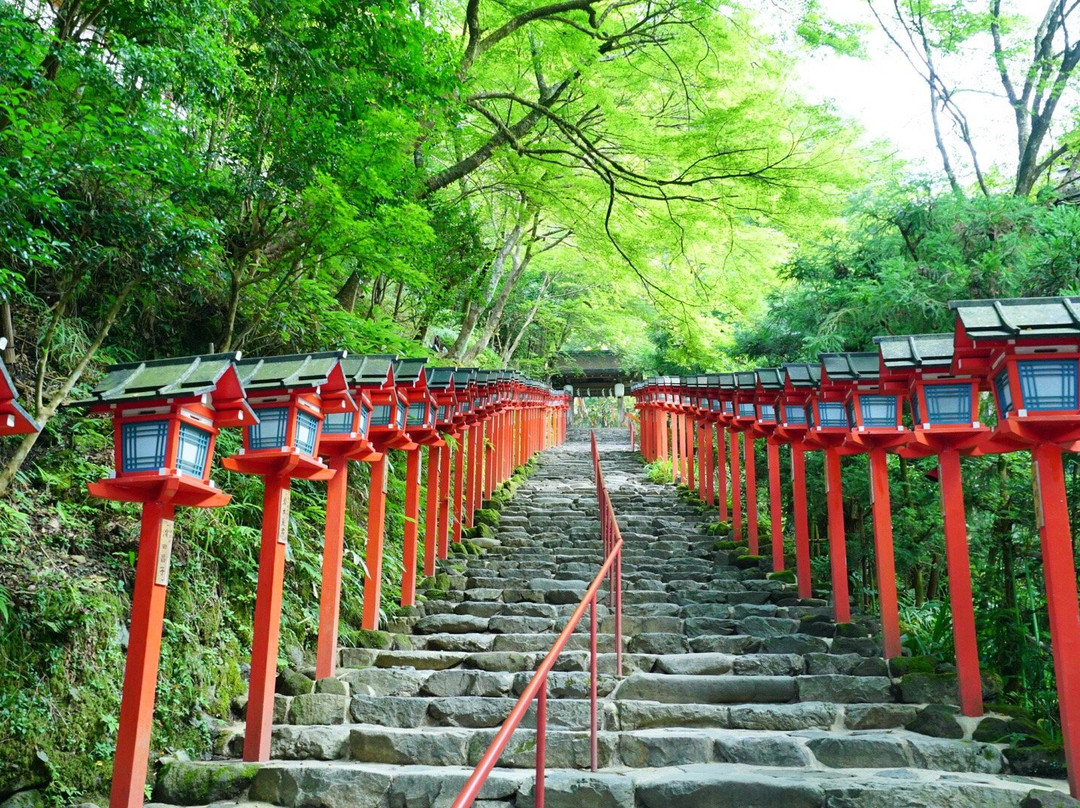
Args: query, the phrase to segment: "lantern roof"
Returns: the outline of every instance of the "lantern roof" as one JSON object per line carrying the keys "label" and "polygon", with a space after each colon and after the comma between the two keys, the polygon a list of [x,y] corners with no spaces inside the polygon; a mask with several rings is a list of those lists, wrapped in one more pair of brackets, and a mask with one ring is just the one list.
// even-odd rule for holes
{"label": "lantern roof", "polygon": [[1041,298],[1024,298],[950,301],[949,305],[957,314],[959,321],[967,335],[976,341],[983,339],[994,340],[1057,337],[1063,336],[1080,337],[1080,297],[1045,297]]}
{"label": "lantern roof", "polygon": [[236,363],[238,373],[247,393],[268,390],[305,388],[323,388],[326,393],[344,391],[348,385],[342,361],[347,355],[347,351],[330,351],[325,352],[242,359]]}
{"label": "lantern roof", "polygon": [[[72,406],[89,407],[182,397],[198,397],[208,393],[216,400],[227,400],[232,404],[244,397],[244,388],[238,372],[239,352],[170,358],[115,364],[107,369],[106,374],[90,393],[90,398],[73,403]],[[10,379],[5,368],[3,374],[4,381],[10,383]]]}
{"label": "lantern roof", "polygon": [[731,373],[719,373],[718,386],[724,390],[734,390],[736,386],[735,374]]}
{"label": "lantern roof", "polygon": [[425,372],[426,358],[403,358],[394,360],[394,374],[396,382],[404,385],[415,386],[426,382],[427,378]]}
{"label": "lantern roof", "polygon": [[785,363],[782,368],[787,382],[793,387],[815,387],[819,385],[821,380],[821,365],[808,363]]}
{"label": "lantern roof", "polygon": [[847,353],[819,353],[824,375],[833,381],[874,381],[880,378],[880,361],[878,352],[851,352]]}
{"label": "lantern roof", "polygon": [[881,362],[886,369],[896,370],[950,367],[953,361],[954,351],[954,336],[951,332],[944,334],[933,334],[882,336],[873,338],[879,349]]}
{"label": "lantern roof", "polygon": [[443,391],[452,390],[454,386],[454,381],[455,369],[451,367],[426,367],[425,371],[427,378],[427,384],[430,389]]}
{"label": "lantern roof", "polygon": [[741,390],[751,390],[756,389],[757,383],[757,374],[753,371],[738,371],[733,374],[736,387]]}
{"label": "lantern roof", "polygon": [[475,368],[456,368],[454,375],[454,381],[455,389],[460,390],[464,390],[472,384],[476,383],[478,370]]}
{"label": "lantern roof", "polygon": [[396,356],[392,354],[380,354],[346,358],[343,362],[344,371],[351,385],[360,386],[373,386],[384,387],[395,383],[395,366]]}
{"label": "lantern roof", "polygon": [[770,390],[779,390],[783,388],[784,384],[783,372],[781,368],[762,368],[755,371],[757,382],[763,389]]}

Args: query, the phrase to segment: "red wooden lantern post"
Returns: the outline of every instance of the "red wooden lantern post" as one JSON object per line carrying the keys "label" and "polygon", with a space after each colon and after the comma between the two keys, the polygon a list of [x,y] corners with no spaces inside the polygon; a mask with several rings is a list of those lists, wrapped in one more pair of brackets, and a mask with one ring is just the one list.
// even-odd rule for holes
{"label": "red wooden lantern post", "polygon": [[670,460],[670,440],[669,417],[674,394],[668,387],[667,377],[659,377],[656,382],[657,386],[658,442],[659,458],[665,461]]}
{"label": "red wooden lantern post", "polygon": [[902,423],[902,398],[907,385],[881,380],[880,361],[877,352],[821,354],[826,374],[834,381],[849,382],[845,405],[850,426],[849,445],[868,452],[869,457],[876,574],[885,658],[901,656],[901,650],[887,453],[908,443],[911,436]]}
{"label": "red wooden lantern post", "polygon": [[479,504],[479,492],[483,459],[482,449],[487,418],[487,404],[486,400],[489,371],[477,371],[476,380],[470,414],[463,522],[464,527],[472,529],[474,525],[474,516]]}
{"label": "red wooden lantern post", "polygon": [[476,378],[477,370],[473,368],[458,368],[455,374],[455,387],[459,403],[458,411],[455,420],[456,430],[453,434],[457,441],[453,463],[453,491],[451,499],[452,515],[451,529],[453,542],[460,542],[463,534],[463,511],[466,502],[465,487],[466,456],[469,447],[471,426],[476,420],[473,410],[473,404],[476,393]]}
{"label": "red wooden lantern post", "polygon": [[772,368],[755,370],[757,380],[755,393],[756,415],[754,434],[766,439],[769,483],[771,549],[774,572],[785,569],[782,517],[782,498],[779,447],[784,442],[781,436],[775,435],[779,425],[777,410],[778,402],[783,385],[781,369]]}
{"label": "red wooden lantern post", "polygon": [[[255,419],[246,403],[234,362],[240,355],[234,353],[113,365],[88,400],[75,404],[96,413],[107,413],[113,418],[115,463],[114,475],[89,485],[91,495],[111,500],[143,504],[130,629],[109,808],[136,808],[143,804],[153,719],[154,702],[173,537],[173,517],[176,506],[222,507],[231,499],[209,481],[210,462],[219,427],[252,423]],[[38,428],[16,401],[10,378],[1,364],[0,434],[26,433]]]}
{"label": "red wooden lantern post", "polygon": [[648,388],[647,397],[647,402],[649,416],[650,444],[648,459],[653,462],[661,458],[661,437],[660,433],[662,428],[661,422],[664,414],[661,408],[663,393],[654,379]]}
{"label": "red wooden lantern post", "polygon": [[641,443],[641,452],[646,461],[653,462],[658,458],[658,414],[655,401],[656,391],[652,380],[646,380],[633,388],[636,408],[639,414],[642,434]]}
{"label": "red wooden lantern post", "polygon": [[695,402],[693,394],[693,385],[696,377],[679,377],[679,414],[681,443],[680,448],[681,472],[681,481],[691,492],[695,487],[695,470],[693,437],[694,431],[694,414]]}
{"label": "red wooden lantern post", "polygon": [[654,400],[655,391],[651,379],[636,384],[631,387],[631,392],[635,399],[635,407],[637,411],[641,428],[640,451],[644,459],[648,462],[653,462],[657,456],[656,444],[657,416]]}
{"label": "red wooden lantern post", "polygon": [[705,389],[707,382],[707,376],[693,376],[688,379],[690,387],[690,416],[692,427],[689,441],[692,452],[691,458],[692,474],[696,481],[695,487],[700,501],[707,501],[707,478],[705,457],[707,453],[704,430],[709,412],[709,403]]}
{"label": "red wooden lantern post", "polygon": [[380,456],[372,462],[369,489],[369,502],[365,564],[364,597],[361,624],[363,629],[376,630],[379,625],[383,558],[384,552],[387,454],[391,448],[413,453],[419,446],[411,441],[406,430],[408,400],[404,384],[399,386],[395,371],[397,359],[395,355],[374,355],[366,357],[361,370],[365,390],[370,396],[374,407],[369,433],[371,443]]}
{"label": "red wooden lantern post", "polygon": [[244,761],[264,761],[269,759],[285,559],[292,479],[329,480],[335,473],[316,456],[324,412],[340,412],[354,409],[341,363],[344,351],[239,360],[236,367],[250,403],[260,422],[245,428],[242,451],[224,460],[225,467],[236,472],[260,475],[264,481],[264,501],[250,678],[243,756]]}
{"label": "red wooden lantern post", "polygon": [[756,407],[755,400],[757,381],[754,371],[744,371],[734,373],[736,388],[734,400],[735,412],[728,429],[734,433],[742,433],[744,453],[743,461],[745,485],[748,550],[751,555],[758,555],[759,549],[756,473],[754,443],[755,438],[754,429],[756,417]]}
{"label": "red wooden lantern post", "polygon": [[806,437],[810,424],[809,416],[813,388],[820,382],[820,366],[805,364],[785,364],[782,370],[784,386],[777,403],[777,416],[779,424],[773,435],[775,440],[782,440],[790,445],[792,473],[793,515],[796,555],[796,573],[800,598],[810,598],[812,594],[806,479],[805,470]]}
{"label": "red wooden lantern post", "polygon": [[980,453],[1030,449],[1033,459],[1033,483],[1037,500],[1036,520],[1040,537],[1055,674],[1066,763],[1072,796],[1080,796],[1080,639],[1080,609],[1062,461],[1062,449],[1076,450],[1080,442],[1080,297],[951,302],[957,316],[954,373],[983,372],[992,385],[999,423]]}
{"label": "red wooden lantern post", "polygon": [[954,335],[949,334],[878,337],[882,378],[909,386],[914,439],[902,452],[910,456],[938,455],[940,484],[949,588],[961,710],[967,716],[983,715],[982,691],[973,602],[970,562],[961,473],[960,455],[970,453],[990,432],[989,427],[979,421],[978,400],[982,378],[971,374],[955,376],[951,374],[954,357]]}
{"label": "red wooden lantern post", "polygon": [[[737,389],[735,373],[721,373],[719,382],[721,393],[722,413],[721,420],[728,434],[728,466],[730,501],[730,510],[732,534],[736,541],[742,539],[742,474],[740,466],[740,454],[738,432],[735,426],[735,400]],[[721,521],[725,517],[721,511]],[[727,501],[722,497],[722,504]],[[722,440],[717,444],[723,444]]]}
{"label": "red wooden lantern post", "polygon": [[395,384],[405,393],[407,401],[405,431],[410,441],[416,448],[406,451],[406,493],[404,506],[403,552],[403,570],[401,588],[401,606],[411,606],[415,604],[415,595],[418,557],[420,475],[422,446],[429,446],[429,467],[431,462],[431,448],[445,445],[436,428],[436,405],[428,389],[427,376],[424,370],[425,359],[420,358],[396,360],[395,365]]}
{"label": "red wooden lantern post", "polygon": [[[442,438],[439,443],[433,444],[429,447],[425,535],[424,574],[428,578],[436,575],[436,558],[446,558],[448,551],[448,537],[450,448]],[[454,417],[457,407],[454,385],[454,368],[428,368],[427,373],[427,385],[434,398],[436,407],[435,426],[441,437],[452,431]]]}
{"label": "red wooden lantern post", "polygon": [[[719,395],[719,377],[716,373],[706,376],[702,391],[704,395],[705,411],[703,415],[703,437],[705,449],[704,463],[706,480],[705,491],[705,500],[707,505],[712,506],[716,505],[718,477],[721,483],[720,487],[724,499],[723,510],[726,511],[726,485],[723,484],[724,476],[721,463],[717,465],[717,457],[723,459],[723,428],[720,423],[722,407]],[[720,453],[716,453],[714,441],[714,427],[718,437]]]}
{"label": "red wooden lantern post", "polygon": [[[710,374],[709,379],[711,407],[711,419],[716,427],[715,494],[718,506],[718,520],[726,523],[730,517],[730,511],[728,503],[728,475],[729,465],[728,460],[727,427],[733,414],[733,377],[729,374]],[[725,389],[725,377],[732,379],[730,389]],[[738,490],[736,486],[732,486],[730,491],[734,492]]]}
{"label": "red wooden lantern post", "polygon": [[[818,386],[811,388],[808,410],[810,427],[803,441],[810,447],[824,450],[825,479],[826,485],[829,551],[834,615],[836,622],[846,623],[851,621],[846,549],[841,468],[841,456],[853,452],[845,447],[850,432],[845,408],[846,384],[830,379],[819,365],[818,370]],[[793,372],[788,365],[789,375]]]}
{"label": "red wooden lantern post", "polygon": [[323,678],[335,675],[340,607],[345,519],[349,460],[372,462],[381,457],[368,440],[372,409],[370,397],[360,388],[356,377],[363,363],[363,357],[350,357],[342,360],[343,371],[350,386],[356,409],[325,413],[319,440],[318,452],[335,474],[327,483],[327,502],[320,598],[320,614],[316,661],[316,678]]}
{"label": "red wooden lantern post", "polygon": [[678,455],[676,405],[676,391],[674,387],[675,377],[661,377],[660,383],[662,392],[661,407],[663,414],[662,426],[663,458],[671,463],[672,482],[677,482],[678,472]]}

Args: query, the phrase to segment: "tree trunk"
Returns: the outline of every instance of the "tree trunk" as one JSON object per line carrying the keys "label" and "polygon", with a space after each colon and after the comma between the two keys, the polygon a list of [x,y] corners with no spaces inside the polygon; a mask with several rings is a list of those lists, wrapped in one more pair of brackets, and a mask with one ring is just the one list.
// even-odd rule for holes
{"label": "tree trunk", "polygon": [[517,334],[502,357],[503,368],[507,367],[518,349],[521,342],[527,330],[535,319],[547,288],[550,282],[551,276],[545,275],[540,291],[523,323],[520,327]]}
{"label": "tree trunk", "polygon": [[356,305],[358,301],[360,289],[360,276],[357,271],[353,271],[345,283],[337,293],[336,298],[344,310],[351,313],[355,310]]}
{"label": "tree trunk", "polygon": [[[121,311],[136,282],[131,280],[119,293],[116,300],[107,313],[92,344],[88,347],[80,361],[48,403],[35,414],[35,419],[42,428],[53,417],[60,406],[65,403],[72,389],[79,380],[103,343]],[[36,432],[26,435],[0,474],[0,497],[3,497],[38,439],[40,432]]]}
{"label": "tree trunk", "polygon": [[519,221],[505,238],[503,244],[490,264],[488,286],[482,302],[468,300],[461,328],[449,352],[450,358],[461,358],[463,362],[467,346],[481,315],[494,296],[503,272],[506,260],[519,241],[523,231],[523,226]]}
{"label": "tree trunk", "polygon": [[463,358],[467,365],[475,360],[477,356],[485,350],[500,323],[511,294],[519,282],[531,260],[532,254],[532,242],[525,250],[524,256],[519,260],[515,259],[513,267],[503,283],[498,294],[489,309],[484,327],[479,338],[465,353]]}
{"label": "tree trunk", "polygon": [[466,346],[475,328],[481,312],[481,307],[474,301],[470,299],[467,303],[465,312],[459,333],[448,353],[448,357],[456,359],[462,356],[464,347]]}

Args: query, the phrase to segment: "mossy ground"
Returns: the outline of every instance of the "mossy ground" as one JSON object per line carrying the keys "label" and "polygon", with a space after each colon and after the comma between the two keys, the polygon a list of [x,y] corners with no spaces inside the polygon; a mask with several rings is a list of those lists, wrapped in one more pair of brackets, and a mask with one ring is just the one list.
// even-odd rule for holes
{"label": "mossy ground", "polygon": [[[107,422],[64,413],[52,421],[8,499],[0,502],[0,802],[13,790],[50,781],[44,797],[55,806],[87,799],[105,803],[112,768],[138,533],[138,508],[90,498],[85,484],[106,475],[111,467],[112,432]],[[197,759],[211,754],[213,721],[230,716],[230,702],[247,689],[240,670],[249,658],[262,508],[262,483],[258,478],[228,473],[215,466],[212,479],[235,498],[223,509],[178,509],[150,758],[180,750]],[[279,663],[283,667],[314,655],[325,513],[325,485],[298,481],[293,484]],[[348,594],[363,592],[367,467],[351,464],[339,640],[348,646],[387,647],[392,635],[361,630],[362,599]],[[387,523],[381,609],[388,619],[399,614],[405,462],[394,455],[388,483]],[[534,466],[532,462],[497,491],[493,499],[505,503]],[[218,458],[236,451],[239,437],[226,430],[219,439]],[[448,577],[440,574],[428,595],[436,596],[450,586]],[[461,549],[475,553],[481,549],[469,541]]]}

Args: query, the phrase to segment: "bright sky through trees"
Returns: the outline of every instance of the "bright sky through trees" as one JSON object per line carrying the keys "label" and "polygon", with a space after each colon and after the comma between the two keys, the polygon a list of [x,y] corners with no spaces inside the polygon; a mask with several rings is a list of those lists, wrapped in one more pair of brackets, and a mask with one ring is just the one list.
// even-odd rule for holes
{"label": "bright sky through trees", "polygon": [[[910,163],[913,170],[933,174],[940,172],[941,160],[934,142],[926,85],[879,26],[866,0],[820,0],[822,14],[844,24],[861,26],[865,52],[862,59],[824,48],[809,53],[801,48],[798,70],[811,101],[832,101],[841,115],[855,119],[865,127],[867,139],[886,139],[896,146],[896,156]],[[1001,175],[1010,176],[1016,171],[1015,129],[999,78],[993,70],[990,35],[974,36],[966,53],[943,60],[942,71],[947,81],[956,87],[980,145],[980,159],[999,168]],[[791,25],[792,16],[770,18]],[[969,165],[959,173],[973,181]],[[1026,2],[1013,3],[1016,9],[1024,13]],[[885,13],[889,4],[879,4],[879,13]],[[1036,14],[1040,12],[1034,3],[1029,13]]]}

